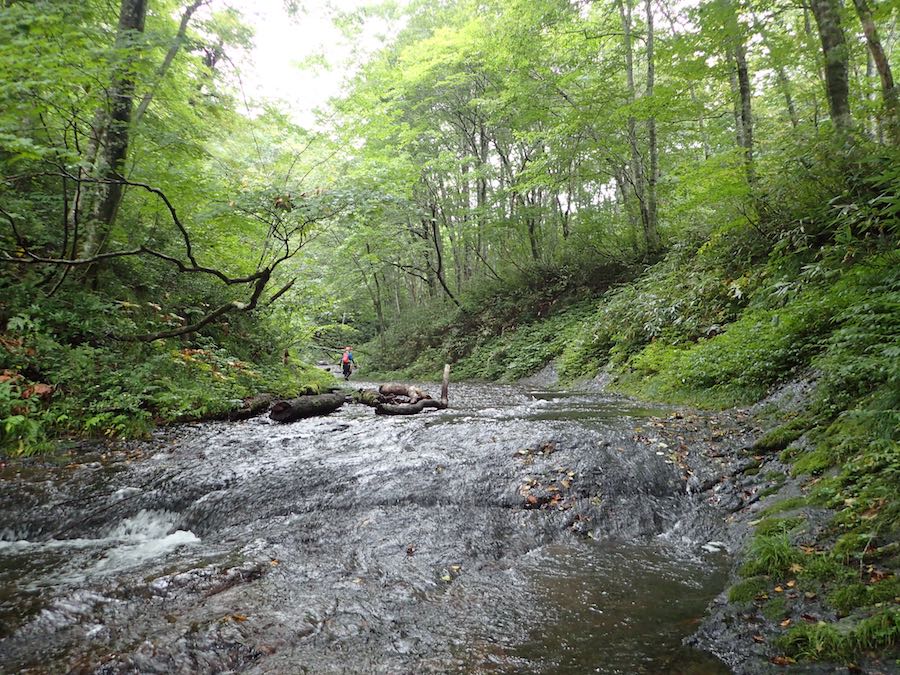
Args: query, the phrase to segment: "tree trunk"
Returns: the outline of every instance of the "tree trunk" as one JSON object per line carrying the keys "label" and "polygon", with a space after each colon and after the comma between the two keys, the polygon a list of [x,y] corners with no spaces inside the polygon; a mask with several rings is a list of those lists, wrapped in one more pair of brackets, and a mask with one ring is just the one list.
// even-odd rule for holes
{"label": "tree trunk", "polygon": [[[638,203],[637,209],[643,228],[646,234],[648,212],[645,205],[643,161],[639,150],[636,129],[636,121],[633,114],[629,114],[627,122],[627,130],[630,153],[630,181],[634,195]],[[630,0],[617,0],[623,29],[623,44],[625,52],[626,72],[626,81],[629,105],[636,101],[636,94],[634,78],[633,51],[631,29],[632,18]]]}
{"label": "tree trunk", "polygon": [[825,62],[825,86],[832,123],[839,133],[847,133],[853,127],[849,101],[849,57],[840,19],[840,8],[836,0],[809,0],[818,29]]}
{"label": "tree trunk", "polygon": [[432,205],[430,222],[431,238],[434,246],[435,258],[436,263],[433,271],[438,282],[445,293],[454,304],[458,307],[461,305],[449,288],[445,279],[441,238],[437,216],[436,206]]}
{"label": "tree trunk", "polygon": [[[660,249],[660,244],[657,225],[657,186],[659,174],[657,138],[655,116],[651,115],[648,119],[648,149],[650,165],[647,187],[647,217],[644,230],[647,252],[653,257]],[[651,0],[645,0],[647,31],[647,76],[646,93],[648,98],[652,99],[655,81],[653,12]]]}
{"label": "tree trunk", "polygon": [[729,80],[733,109],[733,114],[735,125],[735,134],[738,147],[743,149],[745,146],[743,135],[744,131],[740,101],[740,96],[734,50],[729,49],[727,55],[729,66]]}
{"label": "tree trunk", "polygon": [[751,190],[756,190],[756,180],[754,160],[752,111],[751,104],[751,88],[746,55],[746,48],[743,40],[743,36],[739,36],[736,40],[734,51],[740,100],[740,119],[742,130],[741,136],[743,143],[744,157],[747,180]]}
{"label": "tree trunk", "polygon": [[796,129],[799,125],[799,121],[791,90],[791,83],[783,67],[779,65],[776,69],[776,72],[785,102],[792,128]]}
{"label": "tree trunk", "polygon": [[[132,69],[132,55],[123,57],[123,53],[132,48],[136,34],[143,33],[147,10],[147,0],[121,0],[119,20],[115,44],[116,55],[123,61],[114,70],[108,93],[109,106],[102,132],[96,132],[104,141],[97,154],[94,172],[98,178],[111,180],[122,174],[123,165],[127,155],[135,84]],[[97,184],[86,229],[82,257],[90,257],[99,253],[116,216],[123,193],[123,185],[112,182]]]}
{"label": "tree trunk", "polygon": [[864,31],[871,58],[879,74],[881,84],[883,101],[885,112],[885,125],[892,143],[900,145],[900,103],[898,103],[898,90],[894,83],[891,69],[877,32],[871,10],[865,0],[853,0]]}

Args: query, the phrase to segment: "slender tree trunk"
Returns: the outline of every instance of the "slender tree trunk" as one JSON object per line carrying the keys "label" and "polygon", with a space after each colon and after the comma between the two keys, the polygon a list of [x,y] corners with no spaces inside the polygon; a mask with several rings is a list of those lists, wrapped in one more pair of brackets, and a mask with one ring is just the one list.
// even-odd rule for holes
{"label": "slender tree trunk", "polygon": [[742,115],[740,95],[734,51],[729,49],[727,53],[727,57],[729,65],[729,80],[732,102],[733,114],[735,126],[735,134],[738,147],[745,148],[744,133],[744,128]]}
{"label": "slender tree trunk", "polygon": [[[381,284],[379,280],[377,271],[372,271],[372,285],[370,289],[378,324],[378,330],[379,342],[382,350],[385,350],[385,334],[386,326],[383,308]],[[371,256],[371,247],[367,242],[365,246],[367,255]],[[360,266],[360,272],[365,273]]]}
{"label": "slender tree trunk", "polygon": [[[630,150],[630,180],[633,192],[638,202],[638,213],[645,233],[646,233],[648,213],[645,203],[644,185],[645,181],[642,158],[639,150],[636,129],[636,120],[630,113],[627,122],[627,131]],[[626,69],[626,81],[629,104],[633,104],[637,97],[634,78],[633,50],[631,29],[632,27],[631,0],[617,0],[623,29],[623,44],[625,53]]]}
{"label": "slender tree trunk", "polygon": [[[657,221],[657,185],[659,175],[657,137],[655,116],[651,115],[647,120],[648,134],[649,172],[647,186],[647,216],[644,226],[645,241],[648,253],[652,255],[656,254],[660,249]],[[647,31],[646,45],[647,51],[647,75],[646,94],[648,98],[652,99],[654,93],[655,79],[654,47],[654,30],[652,4],[651,0],[645,0]]]}
{"label": "slender tree trunk", "polygon": [[[121,174],[128,149],[135,82],[131,66],[133,56],[123,56],[133,45],[137,34],[143,33],[147,9],[147,0],[121,0],[119,20],[115,45],[116,56],[123,61],[114,71],[109,90],[109,110],[103,136],[105,142],[99,149],[94,173],[101,179],[112,179]],[[98,184],[92,200],[91,213],[88,221],[82,255],[89,258],[99,252],[114,221],[123,193],[123,185],[111,182]]]}
{"label": "slender tree trunk", "polygon": [[809,0],[818,29],[825,62],[825,86],[832,123],[839,133],[847,133],[852,128],[852,119],[849,101],[849,56],[840,19],[840,9],[837,0]]}
{"label": "slender tree trunk", "polygon": [[746,53],[746,49],[742,35],[736,41],[734,50],[740,101],[740,121],[742,129],[741,136],[743,143],[744,156],[747,180],[752,191],[756,189],[756,180],[754,158],[752,111],[751,100],[752,95]]}
{"label": "slender tree trunk", "polygon": [[780,65],[776,67],[776,73],[778,80],[785,102],[792,128],[796,129],[799,124],[799,120],[793,98],[791,88],[791,84],[784,68]]}
{"label": "slender tree trunk", "polygon": [[890,65],[879,38],[871,10],[866,0],[853,0],[864,31],[870,55],[880,77],[884,110],[885,125],[892,143],[900,145],[900,103],[898,103],[898,89],[895,85]]}
{"label": "slender tree trunk", "polygon": [[441,241],[441,237],[439,224],[437,216],[437,210],[436,206],[432,205],[431,210],[431,238],[434,246],[435,258],[434,274],[437,281],[445,293],[452,302],[458,306],[460,306],[459,302],[448,286],[444,274],[443,247]]}

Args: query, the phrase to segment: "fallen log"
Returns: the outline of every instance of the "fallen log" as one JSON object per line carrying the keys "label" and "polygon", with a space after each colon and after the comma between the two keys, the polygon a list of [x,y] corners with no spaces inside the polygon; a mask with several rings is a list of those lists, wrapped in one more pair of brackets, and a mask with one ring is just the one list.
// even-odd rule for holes
{"label": "fallen log", "polygon": [[286,423],[295,421],[299,419],[320,415],[325,415],[339,409],[347,399],[343,393],[331,393],[327,394],[301,396],[294,399],[277,401],[273,406],[270,413],[270,419],[277,422]]}
{"label": "fallen log", "polygon": [[431,399],[430,395],[426,392],[413,385],[406,385],[398,383],[387,383],[381,385],[378,390],[380,394],[387,396],[401,396],[410,399],[410,403],[414,403],[422,399]]}
{"label": "fallen log", "polygon": [[[382,397],[375,406],[375,414],[390,415],[410,415],[420,413],[426,408],[444,409],[448,407],[449,391],[449,377],[450,367],[447,363],[444,368],[441,393],[441,397],[439,401],[431,398],[429,394],[416,387],[393,383],[385,384],[378,388]],[[405,396],[410,399],[409,402],[393,402],[396,396]]]}
{"label": "fallen log", "polygon": [[241,409],[230,411],[226,414],[227,421],[240,421],[252,418],[266,411],[275,397],[271,394],[259,394],[246,401]]}
{"label": "fallen log", "polygon": [[420,413],[426,408],[432,408],[439,409],[447,407],[439,401],[429,398],[425,399],[420,399],[414,403],[405,403],[393,404],[385,403],[376,405],[375,410],[376,414],[391,415],[410,415]]}

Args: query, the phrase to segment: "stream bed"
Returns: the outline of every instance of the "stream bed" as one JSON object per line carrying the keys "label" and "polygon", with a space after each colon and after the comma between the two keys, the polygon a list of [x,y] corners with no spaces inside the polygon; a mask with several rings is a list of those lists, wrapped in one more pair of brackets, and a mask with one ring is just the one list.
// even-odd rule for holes
{"label": "stream bed", "polygon": [[150,441],[82,447],[62,461],[9,462],[0,474],[0,671],[38,673],[728,673],[714,657],[682,646],[725,583],[730,559],[722,549],[723,515],[707,497],[691,493],[686,455],[695,444],[710,445],[708,421],[665,408],[649,408],[605,394],[542,392],[514,386],[460,384],[451,387],[451,408],[410,417],[381,417],[365,406],[349,405],[329,416],[278,426],[263,416],[243,422],[185,425],[160,432]]}

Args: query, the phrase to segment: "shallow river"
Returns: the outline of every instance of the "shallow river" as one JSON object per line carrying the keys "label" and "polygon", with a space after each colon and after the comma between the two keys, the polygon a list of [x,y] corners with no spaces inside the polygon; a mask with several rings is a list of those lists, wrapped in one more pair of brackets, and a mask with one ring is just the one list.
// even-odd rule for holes
{"label": "shallow river", "polygon": [[681,646],[724,583],[728,559],[708,545],[721,527],[721,514],[686,492],[682,473],[668,446],[655,431],[670,413],[597,394],[550,394],[515,387],[453,385],[450,409],[406,417],[376,417],[371,408],[349,405],[329,416],[279,426],[262,417],[245,422],[190,425],[166,431],[149,442],[83,450],[60,463],[8,463],[0,482],[0,672],[147,673],[724,673],[728,670],[712,657]]}

